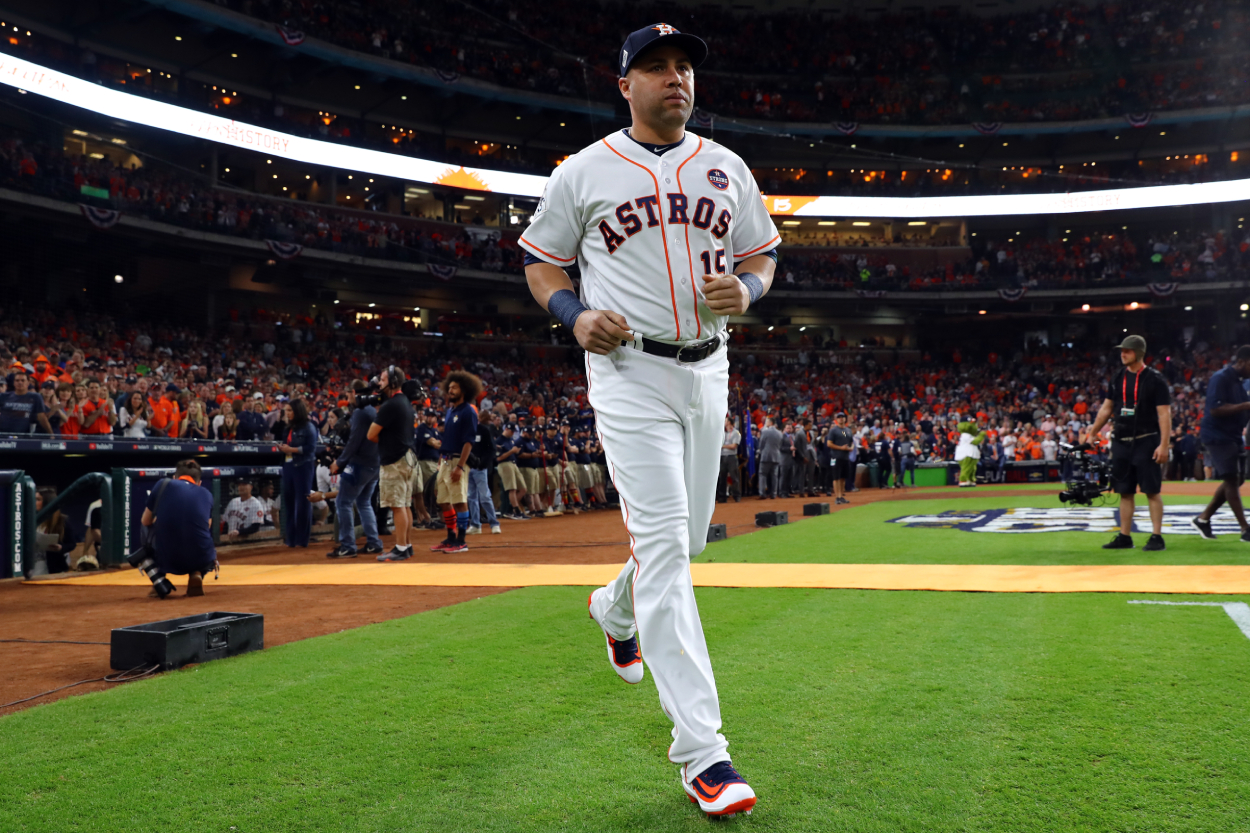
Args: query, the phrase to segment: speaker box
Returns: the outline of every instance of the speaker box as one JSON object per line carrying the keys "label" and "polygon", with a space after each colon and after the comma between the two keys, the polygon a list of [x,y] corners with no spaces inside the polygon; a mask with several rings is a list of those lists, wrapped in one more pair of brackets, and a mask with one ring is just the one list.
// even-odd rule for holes
{"label": "speaker box", "polygon": [[788,523],[788,511],[767,511],[756,514],[755,519],[756,525],[762,527],[768,527],[780,525],[784,525]]}
{"label": "speaker box", "polygon": [[805,517],[810,516],[817,516],[830,514],[830,504],[826,502],[820,502],[818,503],[812,503],[804,504],[803,509],[803,514]]}
{"label": "speaker box", "polygon": [[198,663],[263,649],[263,616],[258,614],[221,612],[211,612],[145,624],[114,629],[111,635],[110,666],[116,670],[127,670],[154,664],[166,671],[191,663]]}
{"label": "speaker box", "polygon": [[711,524],[708,529],[707,542],[710,543],[727,539],[727,526],[724,524]]}

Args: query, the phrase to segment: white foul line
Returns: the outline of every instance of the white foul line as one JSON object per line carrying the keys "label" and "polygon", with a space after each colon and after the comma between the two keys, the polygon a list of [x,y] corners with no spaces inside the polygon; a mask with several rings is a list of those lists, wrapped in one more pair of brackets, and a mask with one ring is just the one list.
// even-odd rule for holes
{"label": "white foul line", "polygon": [[1243,602],[1213,602],[1173,601],[1133,600],[1128,604],[1143,604],[1181,606],[1202,606],[1221,607],[1228,615],[1246,637],[1250,640],[1250,605]]}

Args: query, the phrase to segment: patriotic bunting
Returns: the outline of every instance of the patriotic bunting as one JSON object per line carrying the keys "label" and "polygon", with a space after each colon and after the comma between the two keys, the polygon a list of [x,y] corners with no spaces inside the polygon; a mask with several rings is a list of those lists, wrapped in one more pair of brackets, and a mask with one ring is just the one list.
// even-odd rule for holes
{"label": "patriotic bunting", "polygon": [[297,257],[302,251],[302,245],[295,243],[290,243],[268,239],[264,240],[271,252],[280,258],[287,260]]}
{"label": "patriotic bunting", "polygon": [[1000,298],[1006,301],[1014,303],[1022,299],[1028,292],[1028,288],[1019,288],[1017,289],[999,289],[998,294]]}
{"label": "patriotic bunting", "polygon": [[78,204],[83,214],[91,223],[95,227],[101,229],[108,229],[117,223],[121,216],[121,212],[113,209],[103,209],[90,206],[83,204]]}
{"label": "patriotic bunting", "polygon": [[427,266],[431,274],[444,281],[448,281],[452,279],[457,271],[457,267],[453,265],[430,263]]}
{"label": "patriotic bunting", "polygon": [[1147,126],[1153,118],[1153,114],[1149,112],[1143,113],[1132,113],[1126,114],[1125,118],[1132,127],[1139,128]]}
{"label": "patriotic bunting", "polygon": [[853,122],[842,121],[834,123],[835,128],[842,134],[848,136],[853,135],[858,130],[858,122]]}
{"label": "patriotic bunting", "polygon": [[709,130],[713,128],[714,118],[713,114],[699,108],[695,108],[693,113],[692,120],[696,128]]}
{"label": "patriotic bunting", "polygon": [[854,290],[857,296],[865,298],[880,298],[885,296],[886,292],[885,290],[864,290]]}
{"label": "patriotic bunting", "polygon": [[1170,296],[1175,292],[1179,285],[1177,282],[1161,282],[1157,283],[1151,283],[1146,286],[1153,296],[1162,298]]}
{"label": "patriotic bunting", "polygon": [[993,135],[999,132],[1002,126],[1002,122],[991,122],[987,123],[983,122],[973,123],[973,127],[979,132],[984,135]]}
{"label": "patriotic bunting", "polygon": [[301,31],[295,30],[279,24],[275,28],[285,44],[289,46],[297,46],[303,43],[305,39],[305,34]]}
{"label": "patriotic bunting", "polygon": [[453,84],[460,78],[460,74],[458,72],[446,70],[436,69],[435,72],[438,78],[446,84]]}

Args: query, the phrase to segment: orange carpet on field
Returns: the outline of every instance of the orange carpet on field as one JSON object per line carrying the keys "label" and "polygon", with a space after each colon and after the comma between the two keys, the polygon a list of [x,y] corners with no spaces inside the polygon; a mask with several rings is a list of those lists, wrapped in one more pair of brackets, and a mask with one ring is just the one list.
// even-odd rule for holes
{"label": "orange carpet on field", "polygon": [[[696,563],[690,567],[696,587],[763,588],[807,588],[1011,592],[1089,592],[1227,594],[1250,594],[1250,566],[1206,566],[1146,565],[1141,566],[844,564],[770,564]],[[300,585],[348,585],[475,587],[596,586],[605,584],[619,573],[618,565],[467,564],[358,562],[348,564],[226,565],[217,581],[208,576],[205,586]],[[145,586],[149,580],[134,569],[28,582],[42,585],[97,586]]]}

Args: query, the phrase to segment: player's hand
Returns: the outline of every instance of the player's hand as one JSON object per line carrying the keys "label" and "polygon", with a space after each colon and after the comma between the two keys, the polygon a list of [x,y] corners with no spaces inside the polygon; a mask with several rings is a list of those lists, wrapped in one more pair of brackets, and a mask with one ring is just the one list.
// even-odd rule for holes
{"label": "player's hand", "polygon": [[1165,465],[1168,461],[1168,456],[1169,452],[1168,447],[1164,444],[1160,444],[1154,452],[1153,457],[1155,462],[1161,465]]}
{"label": "player's hand", "polygon": [[574,334],[579,344],[589,352],[601,355],[605,355],[620,346],[623,341],[631,341],[634,337],[625,318],[618,313],[608,310],[589,310],[578,316],[574,328]]}
{"label": "player's hand", "polygon": [[703,278],[704,282],[703,293],[707,307],[716,315],[737,315],[745,313],[750,303],[750,295],[748,289],[737,276],[732,274],[716,276],[704,274]]}
{"label": "player's hand", "polygon": [[458,483],[460,479],[461,473],[461,468],[457,465],[452,469],[450,477],[453,483]]}

